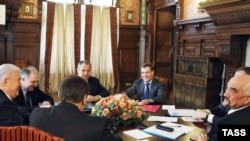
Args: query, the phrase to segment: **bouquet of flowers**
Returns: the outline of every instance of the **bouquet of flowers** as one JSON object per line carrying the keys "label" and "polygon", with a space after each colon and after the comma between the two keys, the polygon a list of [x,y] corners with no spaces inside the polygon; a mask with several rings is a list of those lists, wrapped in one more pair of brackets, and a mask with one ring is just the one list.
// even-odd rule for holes
{"label": "bouquet of flowers", "polygon": [[118,94],[103,98],[97,102],[95,106],[92,109],[92,115],[110,118],[114,123],[117,127],[119,124],[128,125],[134,123],[143,121],[146,117],[145,114],[135,100],[131,99],[130,99],[125,95],[121,94]]}

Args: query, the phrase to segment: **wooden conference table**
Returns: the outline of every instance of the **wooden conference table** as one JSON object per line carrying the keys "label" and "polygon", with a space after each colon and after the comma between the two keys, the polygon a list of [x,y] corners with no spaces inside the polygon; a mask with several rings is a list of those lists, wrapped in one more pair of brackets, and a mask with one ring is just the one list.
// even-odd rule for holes
{"label": "wooden conference table", "polygon": [[[191,135],[201,134],[202,133],[206,133],[206,129],[207,127],[205,122],[188,122],[184,121],[180,118],[179,117],[177,123],[193,127],[195,127],[195,129],[188,133],[177,138],[176,141],[187,141],[191,140],[189,139]],[[123,131],[126,131],[134,129],[138,129],[136,124],[132,125],[124,126],[119,126],[118,129],[117,134],[125,141],[138,141],[138,140],[130,136],[123,133]],[[150,116],[166,116],[167,114],[167,110],[162,110],[162,107],[155,112],[145,112]],[[154,136],[152,137],[146,138],[146,140],[151,141],[172,141],[174,140],[158,137]],[[146,118],[142,123],[148,126],[157,125],[162,123],[164,122],[149,121],[148,122]]]}

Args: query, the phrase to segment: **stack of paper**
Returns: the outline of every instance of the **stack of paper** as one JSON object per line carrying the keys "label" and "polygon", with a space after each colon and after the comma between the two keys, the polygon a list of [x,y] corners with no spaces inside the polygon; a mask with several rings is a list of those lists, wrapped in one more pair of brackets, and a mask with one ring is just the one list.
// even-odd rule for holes
{"label": "stack of paper", "polygon": [[144,132],[160,137],[171,139],[173,140],[184,134],[189,132],[195,129],[193,128],[195,127],[192,127],[180,124],[168,122],[161,124],[163,126],[170,127],[174,129],[174,131],[170,132],[159,129],[156,128],[156,125],[149,127],[145,129],[144,128]]}
{"label": "stack of paper", "polygon": [[162,110],[175,109],[175,105],[162,105]]}
{"label": "stack of paper", "polygon": [[124,131],[122,132],[130,136],[139,140],[150,137],[152,137],[152,135],[146,133],[138,129],[132,129],[134,130]]}
{"label": "stack of paper", "polygon": [[169,122],[177,122],[178,118],[177,120],[177,117],[173,117],[159,116],[149,116],[148,119],[148,121],[156,121]]}
{"label": "stack of paper", "polygon": [[195,110],[193,109],[168,109],[168,112],[170,116],[192,116],[194,114]]}

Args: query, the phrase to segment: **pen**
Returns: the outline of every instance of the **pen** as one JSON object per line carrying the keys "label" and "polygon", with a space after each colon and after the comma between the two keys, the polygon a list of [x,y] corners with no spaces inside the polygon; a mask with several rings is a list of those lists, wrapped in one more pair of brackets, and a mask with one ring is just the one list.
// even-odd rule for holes
{"label": "pen", "polygon": [[178,125],[174,126],[176,125],[170,126],[172,125],[166,127],[174,127],[172,128],[177,127],[182,127],[180,125],[176,126]]}

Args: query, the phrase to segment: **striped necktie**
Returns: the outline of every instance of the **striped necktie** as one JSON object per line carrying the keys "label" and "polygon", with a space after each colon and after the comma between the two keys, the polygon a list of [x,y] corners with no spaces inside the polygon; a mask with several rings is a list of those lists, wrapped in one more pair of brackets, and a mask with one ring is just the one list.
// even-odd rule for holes
{"label": "striped necktie", "polygon": [[27,106],[31,106],[31,101],[30,94],[28,93],[26,93],[25,100],[25,105]]}

